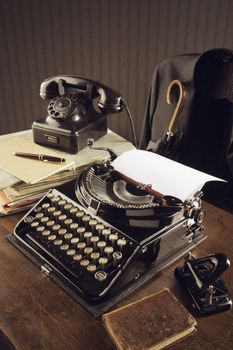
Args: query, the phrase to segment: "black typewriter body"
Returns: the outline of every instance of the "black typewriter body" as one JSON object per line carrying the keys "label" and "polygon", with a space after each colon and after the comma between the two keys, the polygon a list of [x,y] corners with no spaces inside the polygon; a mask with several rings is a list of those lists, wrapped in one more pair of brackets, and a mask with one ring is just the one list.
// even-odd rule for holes
{"label": "black typewriter body", "polygon": [[96,317],[108,309],[119,300],[136,289],[155,276],[161,270],[194,248],[206,238],[202,224],[204,213],[201,207],[201,201],[198,193],[190,202],[182,203],[175,198],[167,196],[161,200],[123,180],[108,166],[97,167],[93,165],[84,172],[75,183],[67,184],[58,189],[52,189],[19,221],[10,240],[39,266],[44,274],[48,275],[65,289]]}

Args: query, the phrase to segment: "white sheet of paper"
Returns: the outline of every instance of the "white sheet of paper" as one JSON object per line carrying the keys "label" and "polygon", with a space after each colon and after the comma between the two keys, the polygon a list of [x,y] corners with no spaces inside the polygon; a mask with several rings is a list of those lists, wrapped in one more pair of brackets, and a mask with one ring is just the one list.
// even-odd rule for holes
{"label": "white sheet of paper", "polygon": [[169,195],[177,197],[183,201],[189,198],[199,190],[201,190],[205,183],[209,181],[225,181],[184,165],[154,153],[148,151],[138,150],[131,150],[124,153],[118,157],[112,162],[112,166],[119,172],[137,182],[147,185],[152,185],[152,189],[161,193],[164,195]]}

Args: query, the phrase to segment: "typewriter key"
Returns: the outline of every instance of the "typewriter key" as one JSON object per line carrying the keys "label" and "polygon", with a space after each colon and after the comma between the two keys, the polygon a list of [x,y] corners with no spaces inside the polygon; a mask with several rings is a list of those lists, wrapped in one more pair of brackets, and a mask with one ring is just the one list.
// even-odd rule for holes
{"label": "typewriter key", "polygon": [[61,246],[63,242],[61,239],[57,239],[54,241],[54,245],[57,246]]}
{"label": "typewriter key", "polygon": [[37,213],[39,213],[42,209],[42,207],[38,206],[34,208],[34,212]]}
{"label": "typewriter key", "polygon": [[83,257],[82,254],[75,254],[73,257],[73,261],[74,261],[78,262],[82,260]]}
{"label": "typewriter key", "polygon": [[70,213],[71,208],[73,207],[71,203],[66,203],[64,206],[64,210],[68,213]]}
{"label": "typewriter key", "polygon": [[49,230],[44,230],[42,233],[43,238],[44,237],[48,237],[51,233],[51,231]]}
{"label": "typewriter key", "polygon": [[42,212],[40,212],[36,214],[35,217],[37,219],[41,219],[44,215],[44,213]]}
{"label": "typewriter key", "polygon": [[76,231],[76,233],[77,233],[79,237],[83,238],[85,232],[85,228],[83,227],[78,227]]}
{"label": "typewriter key", "polygon": [[84,254],[88,255],[92,255],[90,254],[93,252],[93,248],[91,247],[86,247],[84,250]]}
{"label": "typewriter key", "polygon": [[52,227],[55,223],[55,221],[53,220],[49,220],[49,222],[48,220],[46,224],[47,226],[48,227]]}
{"label": "typewriter key", "polygon": [[52,234],[47,237],[48,242],[55,241],[57,237],[56,235]]}
{"label": "typewriter key", "polygon": [[97,220],[92,218],[91,220],[90,218],[89,225],[91,228],[93,232],[94,230],[94,229],[97,223]]}
{"label": "typewriter key", "polygon": [[106,246],[104,249],[104,253],[107,255],[108,259],[109,259],[114,250],[112,246]]}
{"label": "typewriter key", "polygon": [[103,229],[102,232],[102,234],[106,241],[107,241],[110,234],[111,234],[111,230],[106,228],[107,229]]}
{"label": "typewriter key", "polygon": [[93,261],[97,261],[100,257],[100,253],[98,252],[95,252],[91,253],[91,258]]}
{"label": "typewriter key", "polygon": [[123,238],[121,238],[117,240],[117,245],[120,249],[121,251],[126,245],[126,240]]}
{"label": "typewriter key", "polygon": [[67,256],[74,256],[76,252],[75,249],[68,249],[66,252]]}
{"label": "typewriter key", "polygon": [[61,251],[67,251],[69,249],[69,245],[65,243],[61,245],[60,248]]}
{"label": "typewriter key", "polygon": [[97,247],[100,251],[101,254],[103,254],[103,251],[106,246],[106,242],[104,241],[101,241],[97,242]]}
{"label": "typewriter key", "polygon": [[39,226],[39,222],[38,221],[34,221],[30,224],[31,228],[35,228]]}
{"label": "typewriter key", "polygon": [[49,217],[45,216],[43,217],[42,217],[40,221],[42,222],[40,223],[45,223],[49,221]]}
{"label": "typewriter key", "polygon": [[77,224],[79,223],[75,223],[73,221],[70,225],[70,230],[74,232],[75,233],[79,225]]}
{"label": "typewriter key", "polygon": [[70,228],[70,226],[73,222],[74,221],[70,218],[68,218],[64,220],[64,224],[69,230]]}
{"label": "typewriter key", "polygon": [[58,206],[62,209],[65,204],[67,203],[66,200],[62,199],[59,201],[58,202]]}
{"label": "typewriter key", "polygon": [[109,235],[109,240],[114,247],[115,242],[118,240],[118,236],[117,233],[113,233]]}
{"label": "typewriter key", "polygon": [[64,236],[67,232],[68,231],[64,228],[62,228],[58,230],[58,235],[60,236]]}
{"label": "typewriter key", "polygon": [[48,208],[47,211],[48,214],[51,214],[57,209],[53,206],[52,206]]}
{"label": "typewriter key", "polygon": [[51,200],[54,196],[55,195],[51,192],[50,191],[47,195],[47,198]]}
{"label": "typewriter key", "polygon": [[83,215],[82,220],[83,224],[85,227],[86,229],[88,226],[88,224],[91,218],[91,216],[87,214],[85,215]]}
{"label": "typewriter key", "polygon": [[82,218],[85,214],[84,211],[78,211],[76,214],[76,218],[77,218],[79,223],[80,223]]}
{"label": "typewriter key", "polygon": [[69,212],[72,217],[73,218],[74,218],[78,210],[78,208],[76,207],[71,207],[69,211]]}
{"label": "typewriter key", "polygon": [[59,210],[55,210],[53,213],[53,218],[54,216],[55,220],[57,220],[61,214],[61,211]]}
{"label": "typewriter key", "polygon": [[88,259],[84,259],[80,261],[80,265],[84,267],[87,267],[89,265],[90,261]]}
{"label": "typewriter key", "polygon": [[83,251],[86,246],[86,243],[84,242],[79,242],[77,245],[78,250]]}
{"label": "typewriter key", "polygon": [[52,231],[56,233],[57,232],[61,229],[61,225],[60,224],[57,224],[53,225],[51,229],[52,229]]}
{"label": "typewriter key", "polygon": [[79,238],[77,237],[73,237],[70,241],[71,244],[75,246],[79,243]]}
{"label": "typewriter key", "polygon": [[92,264],[89,264],[87,267],[87,271],[92,272],[96,271],[96,267],[97,269],[96,265]]}
{"label": "typewriter key", "polygon": [[56,196],[52,198],[51,201],[56,207],[58,203],[58,202],[62,199],[58,196]]}
{"label": "typewriter key", "polygon": [[36,229],[37,232],[40,233],[44,231],[45,229],[45,227],[43,226],[38,226]]}
{"label": "typewriter key", "polygon": [[107,273],[104,271],[97,271],[95,274],[95,278],[100,282],[104,281],[107,277]]}
{"label": "typewriter key", "polygon": [[64,239],[67,240],[71,240],[73,236],[73,234],[71,233],[67,233],[64,235]]}
{"label": "typewriter key", "polygon": [[122,258],[122,253],[118,251],[115,251],[113,254],[113,265],[116,266]]}
{"label": "typewriter key", "polygon": [[98,234],[98,235],[102,235],[101,234],[104,228],[104,225],[100,223],[96,225],[95,228],[95,229]]}
{"label": "typewriter key", "polygon": [[92,232],[90,231],[85,231],[84,234],[84,239],[88,245],[90,242],[90,240],[92,236]]}
{"label": "typewriter key", "polygon": [[46,202],[42,204],[42,207],[45,211],[46,210],[50,207],[50,203]]}
{"label": "typewriter key", "polygon": [[100,264],[103,269],[108,263],[109,262],[107,257],[100,257],[98,261],[99,264],[99,266]]}
{"label": "typewriter key", "polygon": [[67,217],[67,215],[66,214],[62,214],[58,217],[59,221],[61,221],[63,224],[64,222]]}
{"label": "typewriter key", "polygon": [[90,241],[94,249],[96,249],[97,245],[97,243],[99,240],[99,236],[92,236],[90,239]]}

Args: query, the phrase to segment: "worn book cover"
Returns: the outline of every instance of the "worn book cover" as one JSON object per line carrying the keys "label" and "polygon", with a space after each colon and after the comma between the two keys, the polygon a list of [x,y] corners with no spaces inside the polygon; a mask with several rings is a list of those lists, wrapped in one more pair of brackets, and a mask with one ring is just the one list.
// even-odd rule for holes
{"label": "worn book cover", "polygon": [[189,335],[195,331],[196,322],[193,317],[168,289],[164,289],[159,292],[150,296],[146,297],[108,313],[104,314],[102,317],[103,322],[110,336],[119,350],[156,350],[163,349]]}

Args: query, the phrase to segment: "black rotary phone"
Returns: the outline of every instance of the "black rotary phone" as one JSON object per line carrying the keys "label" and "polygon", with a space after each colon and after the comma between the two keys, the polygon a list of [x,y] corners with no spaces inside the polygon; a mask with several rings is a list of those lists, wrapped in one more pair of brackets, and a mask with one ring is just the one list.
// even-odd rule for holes
{"label": "black rotary phone", "polygon": [[[91,138],[96,140],[106,134],[107,130],[107,118],[110,114],[121,112],[125,105],[121,95],[103,84],[92,80],[88,80],[80,77],[68,75],[64,75],[46,79],[41,85],[40,90],[40,95],[42,99],[50,99],[47,110],[48,117],[35,121],[32,125],[34,142],[44,145],[57,148],[70,153],[76,153],[87,145],[87,139]],[[94,101],[97,97],[97,108],[95,108]]]}

